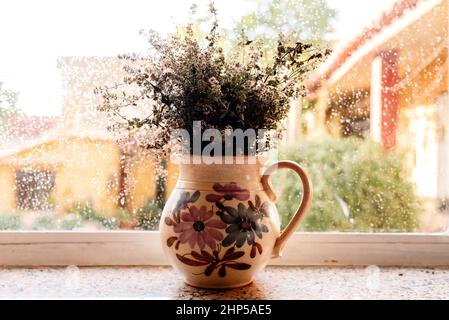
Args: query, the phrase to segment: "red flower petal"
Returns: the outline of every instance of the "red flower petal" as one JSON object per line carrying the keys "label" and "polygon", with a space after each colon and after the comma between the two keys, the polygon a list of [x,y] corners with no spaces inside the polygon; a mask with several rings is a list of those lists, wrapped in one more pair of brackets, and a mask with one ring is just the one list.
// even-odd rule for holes
{"label": "red flower petal", "polygon": [[226,267],[224,263],[223,266],[222,264],[219,270],[219,273],[218,273],[220,277],[225,277],[226,275]]}
{"label": "red flower petal", "polygon": [[185,243],[189,241],[195,235],[195,231],[192,229],[190,230],[188,230],[180,234],[179,239],[182,242],[180,243]]}
{"label": "red flower petal", "polygon": [[225,192],[225,190],[224,186],[220,185],[222,184],[216,183],[212,185],[212,187],[214,191],[221,193]]}
{"label": "red flower petal", "polygon": [[209,195],[206,195],[206,201],[215,203],[216,202],[220,201],[223,197],[222,195],[211,194],[207,194]]}
{"label": "red flower petal", "polygon": [[194,248],[198,241],[198,233],[195,231],[192,232],[194,233],[190,236],[189,240],[189,244],[192,249]]}
{"label": "red flower petal", "polygon": [[204,237],[201,233],[197,233],[197,241],[198,245],[202,251],[205,247],[205,242]]}
{"label": "red flower petal", "polygon": [[251,249],[250,256],[252,258],[254,258],[256,255],[256,247],[254,244]]}
{"label": "red flower petal", "polygon": [[250,194],[248,190],[244,189],[242,189],[241,192],[238,192],[232,193],[232,196],[236,199],[240,201],[245,201],[249,199],[250,198]]}
{"label": "red flower petal", "polygon": [[216,242],[211,235],[210,235],[206,233],[203,234],[204,238],[204,239],[206,243],[211,249],[215,249],[216,247]]}
{"label": "red flower petal", "polygon": [[234,252],[236,250],[234,249],[236,248],[232,247],[228,249],[227,250],[225,253],[223,257],[223,260],[226,260],[228,256]]}
{"label": "red flower petal", "polygon": [[199,209],[195,206],[193,205],[189,207],[189,210],[191,215],[195,221],[198,220],[199,220]]}
{"label": "red flower petal", "polygon": [[189,222],[193,222],[195,221],[191,214],[187,211],[183,211],[181,214],[181,220]]}
{"label": "red flower petal", "polygon": [[204,233],[218,241],[221,241],[223,238],[223,234],[219,231],[215,229],[211,228],[207,228]]}
{"label": "red flower petal", "polygon": [[262,255],[263,250],[262,246],[258,243],[254,243],[254,247],[255,245],[257,249],[260,255],[261,253]]}
{"label": "red flower petal", "polygon": [[226,255],[225,256],[223,259],[224,260],[235,260],[240,258],[246,253],[243,251],[235,251],[237,252],[233,252]]}
{"label": "red flower petal", "polygon": [[224,229],[227,225],[223,222],[219,220],[210,220],[205,223],[205,226],[211,228]]}
{"label": "red flower petal", "polygon": [[242,190],[235,182],[231,182],[231,183],[225,185],[222,190],[224,191],[220,191],[226,193],[231,193],[240,191]]}
{"label": "red flower petal", "polygon": [[213,259],[212,255],[210,259],[208,258],[210,257],[204,256],[202,253],[205,251],[201,251],[201,254],[192,250],[191,253],[192,257],[196,259],[197,260],[208,262],[211,262]]}
{"label": "red flower petal", "polygon": [[210,263],[208,262],[198,261],[182,256],[178,254],[176,254],[176,256],[181,262],[190,266],[204,266]]}
{"label": "red flower petal", "polygon": [[192,230],[193,228],[193,224],[189,222],[182,222],[180,223],[175,225],[174,228],[174,232],[179,233],[184,232],[188,230]]}
{"label": "red flower petal", "polygon": [[206,207],[207,206],[201,206],[199,214],[199,220],[203,221],[203,222],[209,219],[213,216],[213,211],[211,210],[208,211]]}
{"label": "red flower petal", "polygon": [[171,247],[178,238],[176,237],[171,237],[169,238],[168,238],[166,242],[168,247]]}
{"label": "red flower petal", "polygon": [[202,250],[201,253],[202,257],[207,260],[210,261],[212,261],[214,258],[211,254],[206,251]]}
{"label": "red flower petal", "polygon": [[251,266],[251,265],[244,263],[228,263],[230,264],[226,264],[226,266],[237,270],[246,270],[252,267]]}
{"label": "red flower petal", "polygon": [[205,269],[204,273],[206,276],[210,276],[215,269],[216,265],[215,264],[211,264]]}

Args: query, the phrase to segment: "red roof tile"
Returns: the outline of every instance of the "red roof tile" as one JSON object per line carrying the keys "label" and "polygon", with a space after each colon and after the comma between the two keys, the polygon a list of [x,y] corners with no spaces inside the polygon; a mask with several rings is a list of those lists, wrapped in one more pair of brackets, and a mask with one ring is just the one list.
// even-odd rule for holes
{"label": "red roof tile", "polygon": [[12,138],[25,137],[38,137],[54,128],[56,124],[56,117],[34,116],[17,116],[9,119],[7,126],[7,132],[8,136]]}
{"label": "red roof tile", "polygon": [[408,11],[415,8],[421,0],[399,0],[389,9],[382,13],[380,17],[370,26],[363,29],[362,32],[350,40],[340,48],[333,53],[329,58],[322,69],[309,81],[308,88],[311,93],[315,92],[321,86],[321,82],[330,78],[335,71],[353,54],[366,43],[376,35],[399,19]]}

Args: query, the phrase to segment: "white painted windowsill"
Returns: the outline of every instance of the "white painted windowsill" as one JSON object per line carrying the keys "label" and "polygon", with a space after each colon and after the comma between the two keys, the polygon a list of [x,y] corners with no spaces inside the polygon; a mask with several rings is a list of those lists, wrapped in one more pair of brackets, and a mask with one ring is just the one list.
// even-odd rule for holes
{"label": "white painted windowsill", "polygon": [[253,283],[243,288],[221,291],[195,289],[183,283],[182,276],[167,265],[157,231],[54,232],[0,231],[0,264],[8,268],[0,268],[0,298],[7,299],[70,299],[109,298],[162,299],[449,299],[449,236],[444,234],[373,234],[351,233],[296,233],[289,241],[281,259],[273,259],[265,270],[257,274]]}
{"label": "white painted windowsill", "polygon": [[[70,265],[83,266],[164,266],[168,263],[163,255],[158,231],[106,231],[102,232],[46,231],[1,231],[0,236],[0,266],[66,266]],[[449,235],[445,234],[389,233],[295,233],[288,242],[282,258],[272,259],[270,265],[287,266],[363,266],[372,265],[383,266],[422,267],[449,266]]]}

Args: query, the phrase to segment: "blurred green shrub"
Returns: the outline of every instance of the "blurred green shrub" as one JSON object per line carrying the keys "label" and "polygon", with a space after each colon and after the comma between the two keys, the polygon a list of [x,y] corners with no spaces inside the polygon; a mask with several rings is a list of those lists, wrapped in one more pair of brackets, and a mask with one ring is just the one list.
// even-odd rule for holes
{"label": "blurred green shrub", "polygon": [[122,208],[117,209],[114,215],[110,217],[99,212],[88,202],[75,204],[70,211],[70,214],[77,216],[81,220],[79,224],[81,226],[89,222],[98,225],[99,228],[111,229],[130,228],[140,230],[157,230],[158,228],[160,216],[162,211],[159,202],[154,200],[149,200],[144,207],[140,208],[133,214],[127,210]]}
{"label": "blurred green shrub", "polygon": [[[280,158],[296,161],[306,168],[310,175],[313,183],[314,195],[312,207],[299,229],[306,231],[333,231],[402,232],[414,231],[417,227],[417,215],[420,210],[420,206],[412,184],[407,180],[401,154],[393,152],[384,152],[381,146],[371,141],[358,138],[350,138],[340,139],[328,137],[318,142],[304,141],[295,145],[286,145],[281,147]],[[281,171],[273,177],[274,188],[280,193],[277,206],[282,218],[282,226],[286,225],[295,211],[300,199],[300,184],[298,178],[293,174],[285,171]]]}
{"label": "blurred green shrub", "polygon": [[117,210],[116,214],[110,217],[96,210],[92,204],[88,202],[81,202],[75,203],[68,213],[72,215],[78,216],[81,221],[79,226],[83,226],[87,223],[91,223],[96,225],[100,228],[109,229],[118,229],[122,220],[129,219],[128,215],[130,215],[125,211]]}
{"label": "blurred green shrub", "polygon": [[21,222],[19,213],[14,212],[4,212],[0,213],[0,230],[19,230],[21,226]]}
{"label": "blurred green shrub", "polygon": [[24,212],[18,211],[4,212],[0,212],[0,230],[71,230],[81,228],[88,228],[112,230],[117,229],[157,230],[162,210],[160,201],[153,200],[149,200],[145,206],[137,210],[134,214],[123,208],[118,208],[113,215],[108,215],[97,210],[89,201],[79,202],[75,202],[69,210],[62,215],[57,216],[52,212]]}
{"label": "blurred green shrub", "polygon": [[50,230],[57,229],[57,222],[53,216],[52,215],[36,213],[36,216],[33,222],[32,229],[33,230]]}
{"label": "blurred green shrub", "polygon": [[134,229],[147,230],[158,230],[159,222],[162,211],[159,201],[149,200],[145,206],[137,210],[135,214],[135,218]]}

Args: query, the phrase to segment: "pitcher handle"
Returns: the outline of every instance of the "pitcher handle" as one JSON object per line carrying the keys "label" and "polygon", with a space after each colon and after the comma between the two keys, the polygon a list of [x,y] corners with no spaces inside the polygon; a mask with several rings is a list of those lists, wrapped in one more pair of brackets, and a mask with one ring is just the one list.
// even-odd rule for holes
{"label": "pitcher handle", "polygon": [[274,245],[272,258],[280,257],[286,242],[297,229],[305,214],[309,209],[311,205],[313,191],[312,190],[312,184],[310,179],[306,170],[296,163],[292,161],[280,161],[267,168],[261,179],[261,182],[264,189],[271,201],[275,202],[277,197],[271,186],[270,179],[272,174],[279,169],[289,169],[298,174],[303,185],[303,194],[301,202],[295,214],[289,222],[286,228],[282,230]]}

